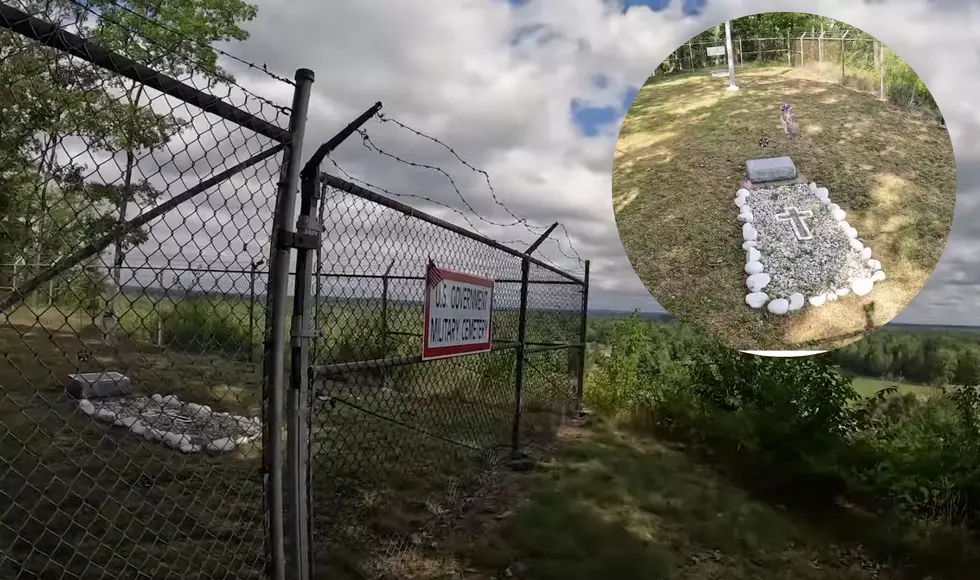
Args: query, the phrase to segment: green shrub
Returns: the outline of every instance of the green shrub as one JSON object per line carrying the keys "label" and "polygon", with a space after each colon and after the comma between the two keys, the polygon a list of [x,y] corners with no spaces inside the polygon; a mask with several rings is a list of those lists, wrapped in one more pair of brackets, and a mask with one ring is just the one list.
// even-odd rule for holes
{"label": "green shrub", "polygon": [[[261,339],[248,335],[248,308],[234,302],[217,299],[196,299],[177,302],[171,311],[163,314],[163,341],[165,346],[189,352],[204,353],[218,352],[235,357],[248,356],[252,349],[261,344]],[[257,324],[258,329],[261,333],[261,325]]]}

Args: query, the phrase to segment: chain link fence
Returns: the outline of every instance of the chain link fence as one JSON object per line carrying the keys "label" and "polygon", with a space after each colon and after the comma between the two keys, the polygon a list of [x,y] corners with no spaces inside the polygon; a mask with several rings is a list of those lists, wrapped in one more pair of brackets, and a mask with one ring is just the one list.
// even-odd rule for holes
{"label": "chain link fence", "polygon": [[[265,309],[248,303],[248,264],[268,255],[274,204],[284,153],[290,146],[289,109],[246,91],[214,63],[193,62],[192,51],[174,47],[175,36],[142,22],[121,7],[93,9],[88,3],[23,1],[0,6],[0,241],[0,303],[0,577],[13,579],[178,578],[265,578],[269,572],[269,487],[263,462],[263,372],[253,353],[261,348]],[[173,271],[195,265],[207,272],[185,288]],[[264,282],[252,277],[253,293],[265,296]]]}
{"label": "chain link fence", "polygon": [[[861,91],[877,95],[882,100],[886,100],[907,109],[923,112],[942,121],[938,106],[923,82],[907,63],[893,51],[869,35],[856,31],[810,32],[782,38],[733,38],[732,45],[733,57],[737,70],[747,70],[756,66],[787,66],[818,80],[836,83]],[[658,67],[655,74],[667,74],[710,69],[727,69],[725,41],[699,41],[685,43],[668,56]],[[710,49],[721,52],[720,56],[709,56]]]}
{"label": "chain link fence", "polygon": [[[588,273],[582,280],[532,256],[452,224],[318,170],[326,155],[380,109],[380,103],[315,152],[301,174],[300,158],[313,73],[301,68],[294,83],[267,73],[294,93],[287,108],[249,92],[213,62],[196,61],[183,38],[157,27],[122,4],[95,10],[88,3],[24,1],[0,6],[0,253],[0,311],[0,577],[14,579],[363,577],[406,571],[406,557],[432,543],[503,463],[521,461],[529,444],[548,438],[581,400]],[[430,263],[494,279],[491,351],[424,362],[420,356],[426,265]]]}
{"label": "chain link fence", "polygon": [[[404,577],[419,554],[436,542],[478,491],[490,482],[497,467],[522,456],[526,445],[548,440],[569,414],[580,407],[586,282],[532,257],[342,179],[325,174],[321,220],[323,236],[311,278],[313,337],[311,347],[309,465],[309,485],[310,564],[319,578]],[[491,349],[483,353],[432,360],[421,359],[427,268],[428,264],[493,279]]]}

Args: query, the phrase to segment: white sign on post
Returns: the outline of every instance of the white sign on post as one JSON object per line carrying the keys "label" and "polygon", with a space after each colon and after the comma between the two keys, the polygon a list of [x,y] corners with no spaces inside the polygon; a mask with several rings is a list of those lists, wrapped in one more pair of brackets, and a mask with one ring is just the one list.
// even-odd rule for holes
{"label": "white sign on post", "polygon": [[706,49],[707,56],[714,57],[724,56],[726,52],[725,46],[714,46],[708,47]]}
{"label": "white sign on post", "polygon": [[427,269],[425,285],[424,324],[422,359],[427,360],[489,351],[491,347],[491,325],[494,282],[490,279],[440,268],[431,263]]}

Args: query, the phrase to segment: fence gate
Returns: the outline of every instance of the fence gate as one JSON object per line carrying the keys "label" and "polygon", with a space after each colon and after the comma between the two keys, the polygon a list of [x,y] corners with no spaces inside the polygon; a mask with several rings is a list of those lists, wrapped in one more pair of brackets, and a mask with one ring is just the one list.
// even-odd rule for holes
{"label": "fence gate", "polygon": [[[428,547],[441,528],[449,526],[498,465],[520,456],[529,442],[552,435],[565,415],[580,406],[584,365],[584,341],[588,278],[579,279],[531,255],[551,230],[524,253],[318,169],[325,154],[380,108],[379,103],[313,156],[303,171],[297,236],[310,236],[297,247],[297,277],[293,316],[292,382],[287,399],[290,426],[287,488],[295,514],[289,559],[297,578],[386,577],[403,573],[413,551]],[[489,344],[475,345],[484,327],[480,315],[464,314],[458,324],[439,319],[456,306],[481,309],[481,290],[492,284]],[[463,342],[470,335],[470,346],[437,348],[446,331]],[[443,356],[448,352],[475,348],[480,352]],[[424,302],[435,309],[426,323]],[[423,353],[425,331],[433,348]]]}

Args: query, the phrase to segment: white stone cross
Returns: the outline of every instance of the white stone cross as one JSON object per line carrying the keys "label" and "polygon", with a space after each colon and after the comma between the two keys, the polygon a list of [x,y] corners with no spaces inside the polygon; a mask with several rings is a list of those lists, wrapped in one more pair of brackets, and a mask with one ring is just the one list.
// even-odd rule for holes
{"label": "white stone cross", "polygon": [[813,213],[809,210],[800,211],[795,207],[785,207],[785,212],[775,216],[778,221],[790,221],[795,235],[798,240],[808,240],[812,239],[812,235],[808,227],[803,218],[813,218]]}

